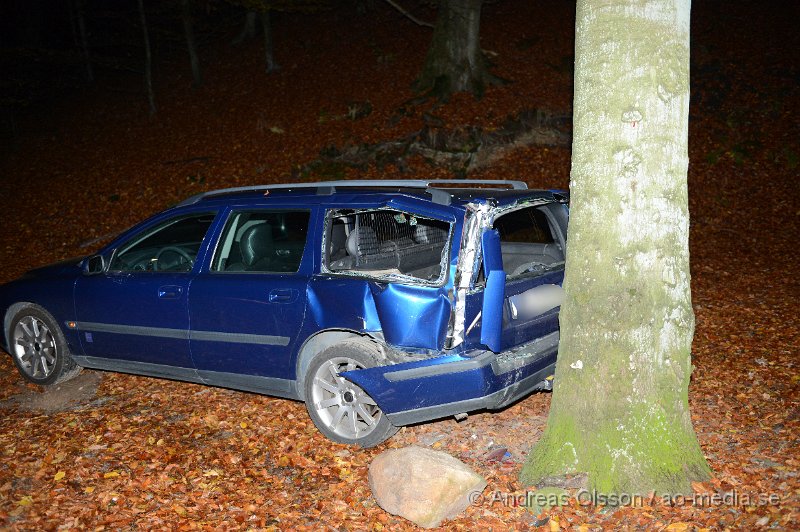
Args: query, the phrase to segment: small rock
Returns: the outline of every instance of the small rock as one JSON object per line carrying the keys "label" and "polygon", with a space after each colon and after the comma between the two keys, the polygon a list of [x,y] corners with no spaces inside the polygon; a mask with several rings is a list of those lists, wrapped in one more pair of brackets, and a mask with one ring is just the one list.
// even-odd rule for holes
{"label": "small rock", "polygon": [[424,436],[422,436],[419,440],[422,444],[428,447],[433,446],[433,445],[446,437],[446,434],[438,433],[435,433]]}
{"label": "small rock", "polygon": [[486,480],[459,460],[446,453],[416,446],[411,446],[406,448],[389,450],[377,456],[369,466],[369,481],[372,492],[377,502],[385,511],[405,518],[420,526],[427,528],[438,527],[443,520],[453,518],[462,512],[476,496],[471,494],[481,493],[486,485]]}

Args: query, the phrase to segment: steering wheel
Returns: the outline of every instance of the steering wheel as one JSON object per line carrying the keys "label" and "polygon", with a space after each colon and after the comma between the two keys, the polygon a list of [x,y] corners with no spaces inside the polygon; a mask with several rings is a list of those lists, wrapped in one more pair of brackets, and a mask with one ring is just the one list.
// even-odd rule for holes
{"label": "steering wheel", "polygon": [[[192,270],[194,263],[193,258],[184,250],[176,246],[168,246],[159,250],[155,257],[155,260],[153,264],[153,271],[165,271],[169,270],[177,265],[188,263],[189,267],[186,271]],[[176,254],[183,260],[178,262],[177,264],[172,264],[165,268],[164,265],[158,266],[164,255],[170,252]]]}

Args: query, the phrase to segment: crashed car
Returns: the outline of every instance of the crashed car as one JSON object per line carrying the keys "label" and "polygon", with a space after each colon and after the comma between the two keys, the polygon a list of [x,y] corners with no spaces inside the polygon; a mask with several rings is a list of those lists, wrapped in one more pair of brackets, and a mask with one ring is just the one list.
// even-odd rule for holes
{"label": "crashed car", "polygon": [[94,255],[36,269],[0,287],[1,342],[25,380],[45,386],[69,379],[84,367],[200,383],[304,401],[313,423],[332,441],[371,447],[392,436],[399,426],[486,409],[499,409],[536,390],[549,389],[557,352],[569,198],[563,191],[530,190],[520,181],[448,180],[444,181],[352,181],[272,185],[219,190],[196,195],[126,231]]}

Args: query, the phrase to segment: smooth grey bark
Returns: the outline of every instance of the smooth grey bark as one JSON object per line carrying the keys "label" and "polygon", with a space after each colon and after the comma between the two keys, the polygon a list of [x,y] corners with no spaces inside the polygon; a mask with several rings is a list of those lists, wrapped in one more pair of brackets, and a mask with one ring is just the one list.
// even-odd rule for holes
{"label": "smooth grey bark", "polygon": [[157,110],[155,102],[152,80],[152,58],[150,41],[144,7],[143,0],[137,0],[143,34],[143,42],[145,50],[145,63],[144,67],[145,87],[147,93],[149,108],[149,113],[151,116],[155,114]]}
{"label": "smooth grey bark", "polygon": [[692,491],[691,482],[706,480],[710,473],[691,424],[688,401],[694,317],[691,302],[688,237],[689,220],[687,187],[689,84],[689,0],[578,0],[576,22],[574,120],[570,217],[564,286],[566,296],[560,314],[561,335],[552,401],[546,431],[531,451],[520,478],[526,484],[546,484],[549,478],[575,473],[587,473],[590,487],[606,495],[684,494]]}
{"label": "smooth grey bark", "polygon": [[431,42],[422,71],[413,88],[419,92],[429,91],[438,98],[446,99],[452,94],[458,92],[469,92],[478,97],[482,96],[488,85],[499,84],[501,80],[490,74],[488,68],[488,61],[481,50],[479,34],[482,0],[438,0],[438,13]]}
{"label": "smooth grey bark", "polygon": [[190,63],[193,80],[193,88],[199,88],[203,83],[201,70],[193,28],[192,4],[192,0],[181,0],[181,15]]}

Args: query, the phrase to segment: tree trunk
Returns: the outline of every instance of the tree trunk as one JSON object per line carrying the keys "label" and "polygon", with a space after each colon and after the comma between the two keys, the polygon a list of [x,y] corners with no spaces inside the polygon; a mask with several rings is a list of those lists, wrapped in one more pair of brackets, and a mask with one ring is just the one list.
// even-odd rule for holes
{"label": "tree trunk", "polygon": [[232,42],[233,45],[238,45],[255,37],[255,33],[256,11],[248,11],[242,28],[239,34]]}
{"label": "tree trunk", "polygon": [[203,82],[193,28],[191,0],[181,0],[181,16],[186,40],[193,80],[193,88],[199,88]]}
{"label": "tree trunk", "polygon": [[270,15],[270,10],[267,9],[261,13],[261,18],[264,37],[266,71],[270,73],[280,69],[280,65],[278,65],[274,58],[274,53]]}
{"label": "tree trunk", "polygon": [[78,30],[82,52],[84,59],[86,75],[86,80],[91,83],[94,79],[93,69],[90,56],[84,13],[84,4],[83,0],[76,0],[76,15],[78,23]]}
{"label": "tree trunk", "polygon": [[690,482],[709,478],[709,469],[695,436],[688,409],[688,385],[692,369],[690,352],[695,322],[691,304],[688,241],[689,218],[687,193],[689,82],[689,0],[579,0],[577,5],[573,151],[571,175],[571,206],[565,279],[566,298],[561,308],[561,337],[547,429],[531,453],[520,477],[524,483],[546,484],[548,477],[587,472],[591,488],[603,494],[690,493]]}
{"label": "tree trunk", "polygon": [[429,50],[421,73],[413,88],[419,92],[430,91],[438,98],[447,99],[452,93],[466,91],[480,98],[489,84],[496,84],[501,81],[488,72],[488,63],[480,47],[479,29],[482,0],[440,0],[438,4],[438,13]]}
{"label": "tree trunk", "polygon": [[143,42],[145,50],[145,86],[148,98],[149,108],[149,115],[153,115],[157,112],[152,84],[152,64],[151,49],[148,29],[144,9],[143,0],[138,0],[138,5],[143,33]]}

